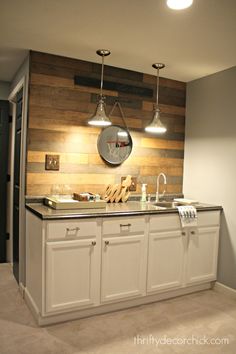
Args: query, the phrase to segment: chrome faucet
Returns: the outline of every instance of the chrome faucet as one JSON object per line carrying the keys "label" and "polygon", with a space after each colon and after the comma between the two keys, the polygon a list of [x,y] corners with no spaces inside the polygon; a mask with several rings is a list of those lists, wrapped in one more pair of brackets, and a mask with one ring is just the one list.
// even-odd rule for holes
{"label": "chrome faucet", "polygon": [[[165,174],[164,173],[160,173],[157,178],[157,183],[156,196],[156,200],[154,201],[159,202],[159,189],[160,181],[160,177],[163,177],[164,182],[165,186],[167,183],[167,179]],[[163,192],[163,196],[165,193],[165,189]]]}

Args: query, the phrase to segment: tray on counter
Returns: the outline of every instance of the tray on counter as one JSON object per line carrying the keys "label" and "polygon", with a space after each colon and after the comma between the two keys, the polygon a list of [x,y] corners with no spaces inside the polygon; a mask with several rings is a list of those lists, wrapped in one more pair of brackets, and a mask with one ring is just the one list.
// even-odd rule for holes
{"label": "tray on counter", "polygon": [[60,198],[52,197],[48,197],[44,199],[44,204],[54,209],[61,210],[80,209],[97,209],[106,208],[106,202],[102,200],[94,201],[80,201],[72,199]]}

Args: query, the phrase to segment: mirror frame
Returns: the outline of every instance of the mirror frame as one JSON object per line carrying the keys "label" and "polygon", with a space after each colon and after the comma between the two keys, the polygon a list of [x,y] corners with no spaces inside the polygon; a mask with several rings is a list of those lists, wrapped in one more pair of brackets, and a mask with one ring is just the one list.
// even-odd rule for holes
{"label": "mirror frame", "polygon": [[[118,125],[110,125],[112,126],[105,127],[100,133],[98,137],[97,144],[97,146],[98,152],[102,159],[108,164],[112,166],[118,166],[122,164],[130,155],[132,151],[133,146],[133,142],[130,134],[128,130]],[[121,161],[117,162],[113,160],[107,156],[102,152],[101,147],[102,140],[104,137],[104,132],[108,132],[106,131],[112,128],[116,128],[123,131],[127,133],[129,142],[130,150],[129,154],[128,152],[125,158],[119,160]],[[115,136],[114,138],[116,138]]]}

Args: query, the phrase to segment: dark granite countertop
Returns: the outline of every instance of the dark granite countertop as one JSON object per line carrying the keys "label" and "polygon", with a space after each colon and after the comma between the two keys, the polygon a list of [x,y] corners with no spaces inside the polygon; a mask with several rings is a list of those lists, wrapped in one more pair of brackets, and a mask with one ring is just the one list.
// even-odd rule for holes
{"label": "dark granite countertop", "polygon": [[[137,201],[129,201],[125,203],[108,203],[104,209],[85,209],[63,210],[56,210],[46,206],[41,203],[27,203],[26,208],[41,219],[45,220],[66,219],[100,217],[132,216],[138,215],[157,214],[177,213],[179,209],[175,208],[171,208],[161,209],[155,206],[151,203],[144,203]],[[221,206],[200,203],[196,205],[197,211],[205,211],[222,210]]]}

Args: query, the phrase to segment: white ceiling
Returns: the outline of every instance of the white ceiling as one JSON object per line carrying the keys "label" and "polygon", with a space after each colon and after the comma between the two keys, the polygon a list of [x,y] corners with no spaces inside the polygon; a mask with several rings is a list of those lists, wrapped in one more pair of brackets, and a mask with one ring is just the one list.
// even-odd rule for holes
{"label": "white ceiling", "polygon": [[28,49],[36,50],[86,60],[100,62],[95,53],[96,49],[101,48],[110,49],[112,54],[105,62],[110,65],[152,74],[155,73],[151,66],[155,62],[163,62],[167,65],[160,75],[170,78],[187,82],[236,65],[236,0],[194,0],[193,6],[183,11],[174,11],[168,8],[165,0],[20,0],[0,0],[0,80],[10,81],[26,54]]}

